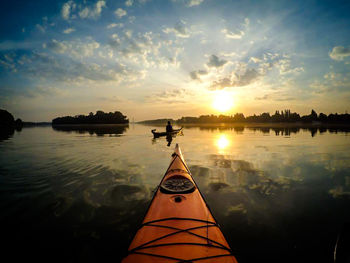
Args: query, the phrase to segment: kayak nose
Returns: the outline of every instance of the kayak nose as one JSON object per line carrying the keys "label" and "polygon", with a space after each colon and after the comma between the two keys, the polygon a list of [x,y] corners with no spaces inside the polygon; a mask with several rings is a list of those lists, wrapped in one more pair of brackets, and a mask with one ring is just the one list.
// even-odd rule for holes
{"label": "kayak nose", "polygon": [[174,150],[174,153],[179,156],[183,159],[182,153],[180,147],[178,143],[177,143]]}

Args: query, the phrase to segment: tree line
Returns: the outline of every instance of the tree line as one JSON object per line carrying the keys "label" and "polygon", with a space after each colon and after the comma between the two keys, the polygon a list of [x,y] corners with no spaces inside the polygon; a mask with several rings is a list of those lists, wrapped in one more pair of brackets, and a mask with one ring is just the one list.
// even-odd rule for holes
{"label": "tree line", "polygon": [[102,111],[98,110],[94,115],[91,111],[88,115],[81,115],[71,116],[59,117],[52,120],[52,125],[67,124],[125,124],[129,123],[129,121],[125,115],[118,111],[106,113]]}
{"label": "tree line", "polygon": [[325,123],[350,124],[350,114],[346,113],[344,114],[340,114],[336,113],[327,115],[323,113],[317,114],[315,110],[312,110],[310,114],[302,116],[296,112],[292,112],[289,110],[284,110],[280,111],[276,110],[274,114],[270,116],[270,113],[266,112],[259,115],[254,114],[254,115],[245,117],[243,113],[237,113],[232,116],[220,115],[204,115],[197,117],[183,117],[175,121],[178,123],[239,123],[243,122],[254,123],[278,123],[282,122],[287,123],[294,123],[298,122],[305,123],[310,123],[314,122]]}
{"label": "tree line", "polygon": [[270,113],[266,112],[259,115],[246,116],[242,113],[237,113],[233,115],[229,116],[225,115],[202,115],[198,117],[183,117],[177,120],[171,119],[165,119],[151,120],[140,122],[147,124],[153,124],[157,123],[162,124],[166,123],[167,120],[180,124],[211,123],[321,123],[350,124],[350,114],[347,113],[343,114],[334,113],[327,115],[323,113],[317,114],[315,110],[312,110],[310,114],[302,116],[296,112],[292,112],[288,109],[283,111],[276,110],[274,114],[270,116]]}

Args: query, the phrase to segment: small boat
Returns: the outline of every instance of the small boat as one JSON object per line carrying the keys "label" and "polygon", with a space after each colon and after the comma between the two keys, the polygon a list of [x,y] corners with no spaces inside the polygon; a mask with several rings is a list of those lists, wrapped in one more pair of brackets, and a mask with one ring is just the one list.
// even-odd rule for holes
{"label": "small boat", "polygon": [[183,127],[179,128],[181,129],[174,129],[173,131],[169,132],[157,132],[156,129],[151,130],[151,131],[154,136],[154,137],[158,137],[171,135],[175,135],[182,131]]}
{"label": "small boat", "polygon": [[153,197],[143,221],[136,233],[129,247],[127,256],[123,259],[122,263],[142,263],[199,262],[237,263],[237,262],[228,244],[192,176],[185,162],[181,152],[180,147],[176,145],[171,162]]}

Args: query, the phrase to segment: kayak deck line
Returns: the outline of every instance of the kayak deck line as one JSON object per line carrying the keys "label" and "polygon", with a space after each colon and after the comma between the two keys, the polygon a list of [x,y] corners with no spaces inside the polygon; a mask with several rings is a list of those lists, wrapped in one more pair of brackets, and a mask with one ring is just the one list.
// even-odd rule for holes
{"label": "kayak deck line", "polygon": [[202,222],[215,225],[219,226],[218,225],[218,224],[214,222],[204,220],[200,219],[192,218],[176,217],[170,217],[168,218],[160,219],[149,221],[145,223],[142,223],[141,226],[162,221],[173,220],[188,220]]}
{"label": "kayak deck line", "polygon": [[[164,218],[166,219],[162,219],[146,222],[148,223],[143,223],[140,228],[146,226],[158,227],[163,228],[167,228],[173,230],[177,230],[177,231],[160,237],[152,240],[137,247],[132,250],[135,250],[140,249],[151,243],[153,243],[161,239],[178,234],[178,233],[187,232],[187,233],[206,240],[208,244],[198,243],[176,243],[177,244],[188,244],[207,245],[212,246],[211,242],[212,243],[214,243],[218,245],[222,248],[231,252],[232,252],[230,248],[216,241],[211,239],[206,236],[199,235],[195,233],[191,232],[191,230],[194,230],[202,228],[214,227],[218,227],[220,226],[216,223],[198,219],[188,218]],[[178,228],[166,225],[156,225],[152,223],[154,223],[163,221],[167,221],[170,220],[189,220],[202,222],[207,224],[203,225],[189,228],[185,229]],[[170,245],[175,243],[167,243],[166,244]]]}
{"label": "kayak deck line", "polygon": [[237,263],[232,251],[220,229],[219,225],[211,213],[210,209],[192,176],[185,162],[179,146],[176,143],[175,152],[171,155],[172,159],[152,198],[142,223],[138,229],[129,247],[127,256],[124,258],[123,263],[174,262],[195,262],[199,261],[208,262],[226,262]]}
{"label": "kayak deck line", "polygon": [[195,261],[211,259],[215,258],[224,257],[228,257],[228,256],[232,257],[235,255],[229,254],[221,254],[212,256],[197,258],[191,259],[189,260],[181,259],[173,257],[165,256],[154,254],[142,252],[135,252],[135,254],[137,254],[162,258],[172,260],[177,261],[177,263],[190,263]]}

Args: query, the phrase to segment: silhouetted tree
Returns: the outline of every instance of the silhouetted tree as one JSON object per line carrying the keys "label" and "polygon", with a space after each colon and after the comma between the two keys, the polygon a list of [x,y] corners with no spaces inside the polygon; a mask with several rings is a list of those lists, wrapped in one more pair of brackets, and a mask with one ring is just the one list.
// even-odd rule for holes
{"label": "silhouetted tree", "polygon": [[82,115],[76,115],[75,117],[67,116],[63,117],[55,118],[52,122],[53,125],[62,124],[124,124],[129,123],[129,121],[126,116],[124,116],[121,112],[117,111],[114,112],[104,113],[105,112],[98,110],[94,116],[94,114],[90,112],[88,116]]}
{"label": "silhouetted tree", "polygon": [[318,119],[319,117],[319,121],[321,122],[325,122],[323,123],[327,122],[328,118],[326,114],[322,113],[320,113]]}
{"label": "silhouetted tree", "polygon": [[241,113],[236,113],[233,117],[233,122],[244,122],[245,120],[245,116]]}
{"label": "silhouetted tree", "polygon": [[13,115],[7,111],[5,110],[0,109],[0,126],[8,127],[13,126],[15,121]]}

